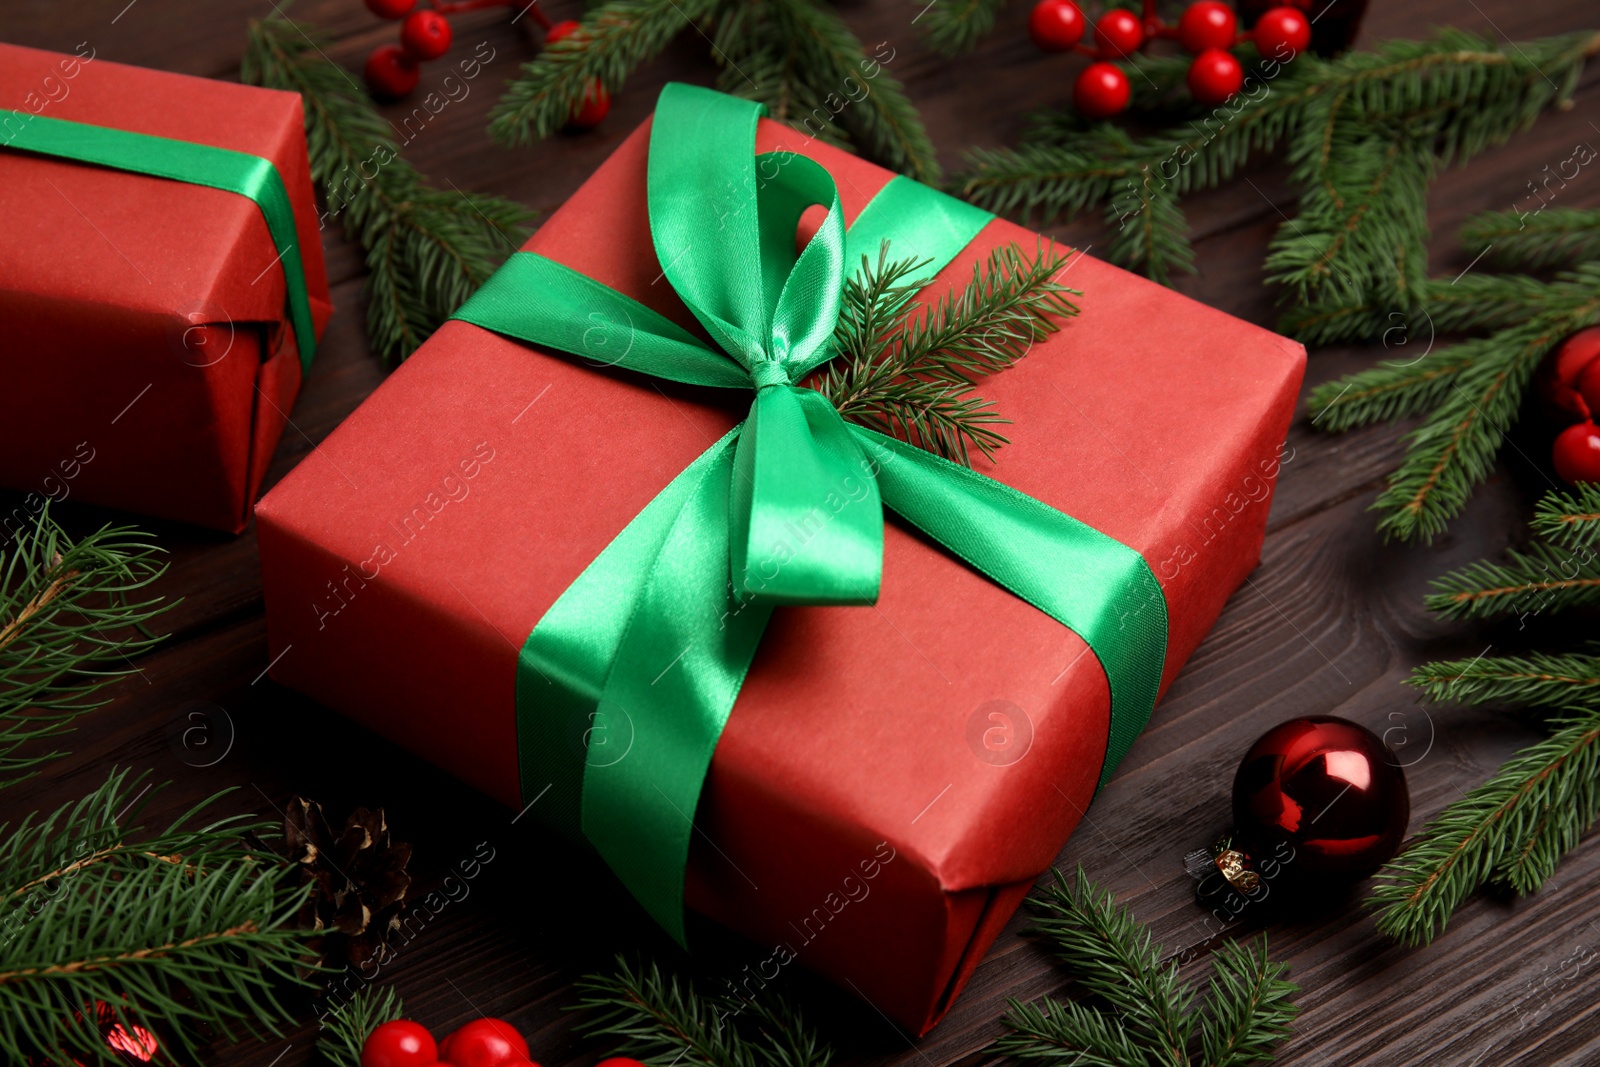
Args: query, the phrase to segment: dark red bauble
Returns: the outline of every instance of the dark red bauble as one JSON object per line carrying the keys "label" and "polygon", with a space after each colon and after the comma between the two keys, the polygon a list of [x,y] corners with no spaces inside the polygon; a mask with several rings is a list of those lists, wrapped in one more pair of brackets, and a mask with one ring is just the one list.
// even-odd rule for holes
{"label": "dark red bauble", "polygon": [[1244,76],[1242,66],[1232,53],[1221,49],[1209,49],[1196,56],[1188,69],[1187,82],[1191,94],[1198,103],[1208,106],[1215,106],[1224,103],[1242,88]]}
{"label": "dark red bauble", "polygon": [[1105,118],[1120,112],[1127,106],[1130,94],[1130,87],[1126,76],[1120,68],[1108,62],[1095,62],[1086,66],[1077,79],[1074,88],[1074,103],[1079,112],[1088,118]]}
{"label": "dark red bauble", "polygon": [[1104,13],[1095,25],[1097,55],[1103,59],[1130,58],[1144,42],[1144,28],[1138,16],[1126,9],[1113,9]]}
{"label": "dark red bauble", "polygon": [[518,1059],[529,1059],[529,1050],[526,1041],[510,1024],[498,1019],[484,1017],[471,1021],[450,1034],[442,1044],[439,1054],[441,1060],[455,1067],[504,1067]]}
{"label": "dark red bauble", "polygon": [[403,18],[414,8],[417,0],[366,0],[366,5],[372,13],[381,18],[396,20]]}
{"label": "dark red bauble", "polygon": [[417,62],[398,45],[393,44],[376,47],[369,56],[364,69],[364,78],[372,95],[381,100],[396,100],[410,93],[416,86],[420,78],[420,70]]}
{"label": "dark red bauble", "polygon": [[547,45],[563,39],[579,29],[581,24],[575,20],[563,20],[553,24],[546,32],[545,41]]}
{"label": "dark red bauble", "polygon": [[1405,836],[1409,818],[1409,797],[1403,769],[1380,739],[1361,725],[1336,717],[1321,716],[1292,719],[1268,731],[1253,745],[1240,764],[1233,786],[1234,830],[1254,857],[1276,857],[1295,877],[1356,879],[1373,871],[1395,854]]}
{"label": "dark red bauble", "polygon": [[1600,361],[1600,327],[1590,327],[1570,335],[1546,362],[1546,368],[1542,376],[1545,393],[1559,408],[1588,419],[1596,410],[1592,404],[1586,402],[1579,390],[1579,381],[1590,367]]}
{"label": "dark red bauble", "polygon": [[1180,42],[1186,50],[1197,54],[1209,49],[1225,49],[1233,46],[1237,36],[1237,21],[1233,8],[1216,0],[1198,0],[1183,11],[1178,24],[1178,34]]}
{"label": "dark red bauble", "polygon": [[437,1061],[438,1051],[434,1038],[424,1026],[410,1020],[398,1019],[378,1025],[367,1037],[363,1044],[360,1057],[360,1067],[430,1067]]}
{"label": "dark red bauble", "polygon": [[1046,52],[1058,52],[1070,50],[1082,40],[1087,27],[1087,21],[1081,9],[1073,0],[1042,0],[1031,10],[1028,27],[1029,37],[1037,47]]}
{"label": "dark red bauble", "polygon": [[1293,7],[1280,7],[1268,10],[1261,17],[1253,31],[1253,39],[1260,54],[1264,57],[1286,62],[1308,48],[1312,37],[1312,26],[1305,14]]}
{"label": "dark red bauble", "polygon": [[1556,439],[1552,449],[1553,464],[1559,476],[1568,483],[1589,482],[1600,482],[1600,427],[1590,420],[1566,428]]}
{"label": "dark red bauble", "polygon": [[402,25],[401,42],[407,53],[419,61],[436,59],[445,54],[449,49],[453,36],[452,28],[447,18],[439,12],[431,9],[423,9],[408,16]]}
{"label": "dark red bauble", "polygon": [[1591,360],[1577,378],[1574,387],[1590,413],[1600,411],[1600,359]]}

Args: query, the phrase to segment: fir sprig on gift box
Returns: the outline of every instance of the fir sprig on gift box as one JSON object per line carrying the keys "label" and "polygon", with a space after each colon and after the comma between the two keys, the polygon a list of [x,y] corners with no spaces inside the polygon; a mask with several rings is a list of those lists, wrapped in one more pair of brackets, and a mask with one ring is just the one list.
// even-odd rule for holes
{"label": "fir sprig on gift box", "polygon": [[137,669],[131,659],[158,641],[142,625],[172,605],[144,593],[165,570],[160,551],[145,534],[132,528],[109,526],[73,542],[51,517],[47,506],[15,535],[9,547],[0,547],[0,788],[21,779],[39,764],[61,753],[25,750],[27,743],[67,733],[78,716],[105,702],[99,694],[106,683]]}
{"label": "fir sprig on gift box", "polygon": [[825,0],[607,0],[588,10],[578,30],[547,46],[508,86],[492,117],[490,132],[503,143],[516,145],[547,137],[563,128],[597,81],[613,96],[636,68],[656,55],[675,37],[692,30],[712,42],[712,54],[721,68],[718,89],[767,104],[774,119],[791,124],[812,137],[852,146],[884,165],[923,181],[936,181],[939,173],[934,150],[917,112],[889,70],[896,53],[887,45],[866,49]]}
{"label": "fir sprig on gift box", "polygon": [[[1522,895],[1536,890],[1600,814],[1600,657],[1588,650],[1565,653],[1538,652],[1431,663],[1417,669],[1410,680],[1429,701],[1529,709],[1544,716],[1550,736],[1513,756],[1484,784],[1470,791],[1427,823],[1418,839],[1381,871],[1370,902],[1380,909],[1379,929],[1406,943],[1426,943],[1440,932],[1455,909],[1484,884],[1494,885]],[[1600,600],[1600,567],[1594,551],[1600,486],[1586,485],[1573,494],[1551,492],[1540,505],[1535,529],[1548,539],[1502,563],[1483,561],[1441,577],[1427,603],[1434,611],[1453,617],[1486,618],[1509,614],[1525,616],[1569,610]]]}
{"label": "fir sprig on gift box", "polygon": [[[1600,53],[1600,34],[1586,33],[1504,45],[1451,29],[1428,41],[1392,41],[1329,61],[1302,54],[1286,65],[1242,55],[1250,78],[1239,98],[1210,112],[1191,111],[1188,121],[1157,134],[1137,138],[1110,122],[1087,125],[1075,117],[1044,116],[1019,148],[970,152],[969,170],[954,181],[962,196],[995,211],[1050,218],[1102,208],[1113,236],[1105,251],[1112,261],[1166,282],[1176,270],[1192,269],[1192,251],[1179,198],[1232,179],[1250,157],[1284,148],[1299,198],[1298,213],[1278,226],[1266,264],[1269,276],[1298,298],[1373,298],[1408,308],[1427,277],[1425,193],[1438,167],[1467,160],[1531,124],[1544,108],[1569,102],[1586,60]],[[1139,67],[1162,90],[1181,84],[1181,68],[1153,63]]]}
{"label": "fir sprig on gift box", "polygon": [[313,177],[324,193],[327,217],[338,219],[364,250],[369,273],[367,331],[371,347],[387,359],[405,359],[525,240],[530,211],[505,199],[432,186],[401,156],[388,126],[352,74],[325,57],[310,26],[278,17],[252,22],[240,76],[248,83],[301,93]]}

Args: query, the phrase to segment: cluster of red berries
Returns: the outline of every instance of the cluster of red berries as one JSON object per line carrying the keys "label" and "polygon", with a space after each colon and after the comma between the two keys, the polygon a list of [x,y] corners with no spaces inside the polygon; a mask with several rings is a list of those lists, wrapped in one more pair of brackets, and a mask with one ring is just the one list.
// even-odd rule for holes
{"label": "cluster of red berries", "polygon": [[[529,1048],[524,1038],[509,1024],[500,1019],[480,1018],[464,1025],[437,1044],[429,1031],[415,1021],[400,1019],[379,1025],[368,1035],[361,1050],[360,1067],[538,1067],[529,1057]],[[615,1058],[601,1062],[600,1067],[644,1067],[636,1059]]]}
{"label": "cluster of red berries", "polygon": [[1176,27],[1163,23],[1155,12],[1155,3],[1146,2],[1143,17],[1125,9],[1108,9],[1093,26],[1093,46],[1082,43],[1090,25],[1075,0],[1039,0],[1029,16],[1029,35],[1041,50],[1058,52],[1075,51],[1097,59],[1081,72],[1074,86],[1074,106],[1088,118],[1106,118],[1125,109],[1131,90],[1126,74],[1110,60],[1127,59],[1154,38],[1175,38],[1195,56],[1187,75],[1188,88],[1197,102],[1209,106],[1221,105],[1243,87],[1243,66],[1229,50],[1244,40],[1252,40],[1263,56],[1285,62],[1306,49],[1311,42],[1311,25],[1304,13],[1293,7],[1275,7],[1263,13],[1253,30],[1240,34],[1234,9],[1218,0],[1198,0],[1185,9]]}
{"label": "cluster of red berries", "polygon": [[[431,6],[416,10],[418,0],[365,0],[368,9],[381,18],[402,21],[399,45],[380,45],[369,55],[363,73],[371,94],[380,100],[397,100],[409,94],[419,83],[421,62],[436,59],[448,52],[454,35],[447,14],[490,7],[519,7],[521,0],[430,0]],[[594,80],[567,122],[570,128],[588,130],[598,125],[610,110],[610,97],[598,80]],[[580,23],[570,19],[552,24],[535,3],[524,8],[543,28],[547,46],[580,30]]]}
{"label": "cluster of red berries", "polygon": [[1546,394],[1559,409],[1581,419],[1557,435],[1552,452],[1553,464],[1559,476],[1568,482],[1600,482],[1600,428],[1594,420],[1600,413],[1600,327],[1592,327],[1577,332],[1563,342],[1550,362],[1545,380]]}

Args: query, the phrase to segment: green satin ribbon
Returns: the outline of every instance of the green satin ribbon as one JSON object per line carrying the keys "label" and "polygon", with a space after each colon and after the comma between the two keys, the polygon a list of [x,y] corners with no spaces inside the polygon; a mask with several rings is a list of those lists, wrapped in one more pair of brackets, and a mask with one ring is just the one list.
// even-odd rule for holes
{"label": "green satin ribbon", "polygon": [[14,111],[21,128],[5,125],[9,137],[1,146],[78,162],[220,189],[249,198],[260,209],[278,254],[286,280],[288,314],[304,371],[309,369],[315,351],[316,340],[291,201],[274,163],[263,157],[202,144]]}
{"label": "green satin ribbon", "polygon": [[[648,168],[648,204],[654,250],[671,284],[714,341],[708,344],[639,303],[537,254],[516,253],[455,316],[535,345],[701,387],[755,389],[750,416],[697,458],[626,526],[538,621],[520,654],[517,682],[518,743],[524,792],[548,823],[589,841],[658,922],[682,942],[684,875],[698,799],[713,753],[775,605],[875,603],[881,575],[884,504],[979,572],[1081,635],[1104,668],[1111,691],[1111,723],[1102,784],[1149,718],[1164,665],[1167,615],[1164,595],[1144,559],[1131,548],[1003,484],[895,439],[846,422],[820,393],[795,385],[829,358],[847,265],[875,255],[885,238],[939,270],[989,222],[990,215],[901,177],[888,183],[846,233],[835,187],[822,167],[793,153],[753,153],[759,104],[673,83],[663,89],[653,121]],[[797,256],[794,246],[799,215],[816,203],[829,208],[820,230]]]}

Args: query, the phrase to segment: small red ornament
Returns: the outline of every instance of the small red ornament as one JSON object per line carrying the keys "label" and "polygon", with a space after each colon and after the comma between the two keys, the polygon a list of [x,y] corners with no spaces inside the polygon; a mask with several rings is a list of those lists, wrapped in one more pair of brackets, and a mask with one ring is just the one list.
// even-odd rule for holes
{"label": "small red ornament", "polygon": [[366,5],[371,12],[381,18],[395,20],[405,17],[415,6],[417,0],[366,0]]}
{"label": "small red ornament", "polygon": [[406,17],[401,30],[401,43],[406,52],[415,59],[421,61],[436,59],[445,54],[449,49],[453,36],[451,25],[444,15],[432,9],[422,9]]}
{"label": "small red ornament", "polygon": [[1095,31],[1097,54],[1101,59],[1128,58],[1144,43],[1144,28],[1138,16],[1126,9],[1113,9],[1104,13],[1096,24]]}
{"label": "small red ornament", "polygon": [[1285,61],[1299,54],[1309,47],[1312,36],[1312,25],[1303,12],[1291,7],[1277,7],[1269,10],[1262,15],[1253,32],[1253,39],[1260,54],[1264,57]]}
{"label": "small red ornament", "polygon": [[1183,11],[1177,28],[1179,39],[1185,49],[1196,54],[1212,49],[1225,49],[1233,46],[1237,36],[1237,21],[1233,8],[1217,0],[1198,0]]}
{"label": "small red ornament", "polygon": [[624,1057],[610,1057],[599,1062],[595,1067],[646,1067],[641,1061],[632,1058]]}
{"label": "small red ornament", "polygon": [[554,43],[570,35],[579,29],[581,24],[575,20],[564,20],[555,23],[546,31],[545,38],[546,45]]}
{"label": "small red ornament", "polygon": [[1268,731],[1251,747],[1238,768],[1233,787],[1233,811],[1236,834],[1252,857],[1279,855],[1285,867],[1298,878],[1354,880],[1372,872],[1396,853],[1406,833],[1410,808],[1405,776],[1397,760],[1376,735],[1357,724],[1334,716],[1294,718]]}
{"label": "small red ornament", "polygon": [[1600,482],[1600,427],[1590,420],[1569,427],[1556,438],[1552,450],[1552,458],[1557,474],[1568,483],[1588,482]]}
{"label": "small red ornament", "polygon": [[1051,52],[1069,51],[1082,40],[1087,26],[1087,21],[1081,9],[1073,0],[1042,0],[1031,10],[1028,27],[1029,37],[1041,51]]}
{"label": "small red ornament", "polygon": [[429,1067],[437,1061],[439,1051],[434,1039],[427,1029],[414,1021],[398,1019],[381,1024],[370,1033],[363,1044],[360,1057],[360,1067]]}
{"label": "small red ornament", "polygon": [[1130,94],[1130,87],[1126,76],[1120,68],[1108,62],[1094,62],[1085,67],[1077,79],[1074,88],[1074,103],[1079,112],[1088,118],[1106,118],[1123,110],[1127,105]]}
{"label": "small red ornament", "polygon": [[1588,368],[1600,360],[1600,327],[1591,327],[1576,332],[1564,340],[1547,363],[1546,393],[1559,408],[1588,419],[1595,410],[1592,404],[1587,404],[1578,390],[1578,382]]}
{"label": "small red ornament", "polygon": [[610,97],[598,80],[593,80],[582,102],[574,111],[567,124],[569,129],[580,130],[589,130],[595,128],[608,114],[610,106]]}
{"label": "small red ornament", "polygon": [[1221,49],[1213,48],[1200,53],[1192,62],[1187,75],[1187,83],[1191,94],[1198,103],[1208,106],[1220,105],[1241,89],[1243,82],[1243,69],[1237,58],[1231,53]]}
{"label": "small red ornament", "polygon": [[462,1026],[446,1038],[439,1052],[440,1059],[454,1067],[506,1067],[517,1059],[529,1059],[529,1049],[525,1039],[509,1024],[500,1019],[480,1018]]}
{"label": "small red ornament", "polygon": [[416,87],[420,78],[420,70],[417,62],[398,45],[391,44],[377,47],[369,56],[364,69],[364,75],[368,88],[375,97],[382,100],[396,100],[406,95]]}
{"label": "small red ornament", "polygon": [[1574,385],[1576,390],[1590,413],[1600,411],[1600,359],[1591,360],[1578,376]]}

